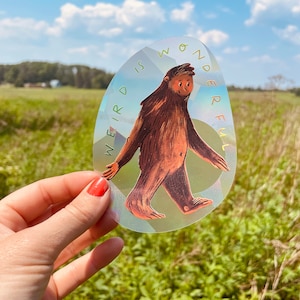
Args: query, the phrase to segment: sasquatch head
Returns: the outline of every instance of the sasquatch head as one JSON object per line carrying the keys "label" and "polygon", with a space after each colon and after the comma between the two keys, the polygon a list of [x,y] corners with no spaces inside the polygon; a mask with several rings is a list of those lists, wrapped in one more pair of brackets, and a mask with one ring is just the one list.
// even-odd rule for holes
{"label": "sasquatch head", "polygon": [[179,95],[184,97],[189,96],[193,89],[193,75],[195,75],[194,70],[194,69],[189,63],[185,63],[185,64],[180,65],[173,68],[168,71],[164,78],[164,81],[168,83],[168,87],[175,93]]}

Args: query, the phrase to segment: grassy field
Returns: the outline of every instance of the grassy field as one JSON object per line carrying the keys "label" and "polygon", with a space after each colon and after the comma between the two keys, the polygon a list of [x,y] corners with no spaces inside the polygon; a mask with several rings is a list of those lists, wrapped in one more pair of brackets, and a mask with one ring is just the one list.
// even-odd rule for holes
{"label": "grassy field", "polygon": [[[174,299],[178,300],[203,299],[300,299],[300,139],[300,98],[288,93],[256,92],[230,92],[238,145],[238,164],[235,182],[227,198],[214,212],[199,222],[185,229],[163,234],[139,234],[119,227],[109,235],[120,235],[125,241],[125,249],[117,260],[75,291],[66,299]],[[67,89],[47,90],[35,90],[0,88],[0,198],[12,191],[35,180],[72,171],[92,168],[92,150],[94,123],[104,91]]]}

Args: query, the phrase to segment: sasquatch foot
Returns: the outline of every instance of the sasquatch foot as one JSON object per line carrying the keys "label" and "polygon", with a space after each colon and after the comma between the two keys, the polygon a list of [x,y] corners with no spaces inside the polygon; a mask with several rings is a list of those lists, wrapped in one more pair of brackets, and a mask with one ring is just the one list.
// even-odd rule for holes
{"label": "sasquatch foot", "polygon": [[193,199],[191,204],[189,205],[184,206],[183,209],[182,208],[184,214],[190,214],[197,211],[198,210],[207,206],[211,205],[213,202],[213,200],[205,198],[198,197]]}
{"label": "sasquatch foot", "polygon": [[146,220],[157,219],[161,219],[166,217],[165,214],[160,213],[155,210],[150,206],[144,205],[137,205],[137,201],[135,204],[135,206],[133,203],[126,200],[125,205],[128,210],[136,217],[140,219]]}

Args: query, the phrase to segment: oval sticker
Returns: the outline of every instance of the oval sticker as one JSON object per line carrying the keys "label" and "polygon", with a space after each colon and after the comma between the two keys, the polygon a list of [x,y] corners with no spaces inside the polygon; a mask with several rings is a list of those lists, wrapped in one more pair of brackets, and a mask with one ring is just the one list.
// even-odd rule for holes
{"label": "oval sticker", "polygon": [[111,180],[112,206],[119,216],[118,222],[123,226],[136,232],[164,232],[179,229],[194,223],[214,210],[224,199],[228,193],[233,182],[236,168],[236,142],[233,120],[228,92],[220,69],[216,60],[208,48],[198,40],[190,37],[179,37],[158,41],[139,51],[128,60],[115,75],[105,93],[97,117],[94,135],[94,168],[103,174],[107,179]]}

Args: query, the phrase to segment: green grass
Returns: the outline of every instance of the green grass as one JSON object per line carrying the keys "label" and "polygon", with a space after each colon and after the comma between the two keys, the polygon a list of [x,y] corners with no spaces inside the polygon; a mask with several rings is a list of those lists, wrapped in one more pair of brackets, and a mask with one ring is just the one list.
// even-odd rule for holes
{"label": "green grass", "polygon": [[0,142],[1,146],[0,159],[2,163],[0,170],[0,197],[18,187],[41,178],[61,174],[75,170],[92,169],[92,158],[93,128],[97,113],[104,91],[67,89],[48,90],[36,89],[12,89],[2,88],[0,92]]}
{"label": "green grass", "polygon": [[[208,299],[300,299],[300,187],[300,99],[289,93],[255,92],[230,92],[238,145],[238,164],[235,182],[227,198],[213,213],[188,228],[169,233],[157,234],[140,234],[118,227],[111,235],[120,235],[125,241],[125,249],[117,260],[75,291],[67,299]],[[94,124],[103,91],[67,89],[46,90],[0,89],[0,197],[24,185],[41,178],[84,169],[92,169],[92,148]]]}

